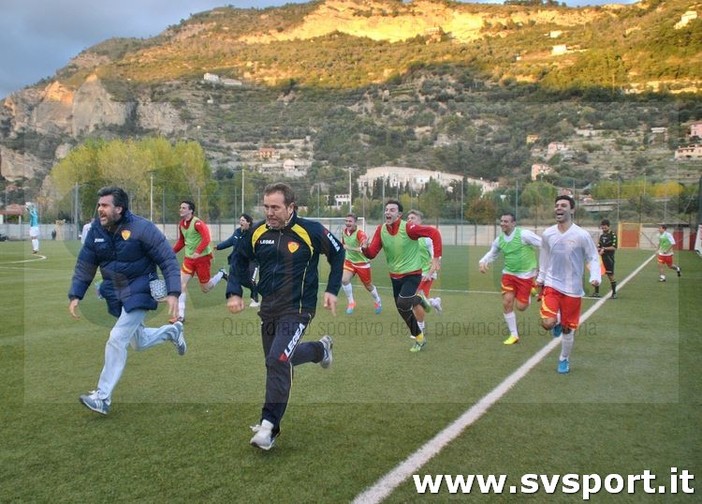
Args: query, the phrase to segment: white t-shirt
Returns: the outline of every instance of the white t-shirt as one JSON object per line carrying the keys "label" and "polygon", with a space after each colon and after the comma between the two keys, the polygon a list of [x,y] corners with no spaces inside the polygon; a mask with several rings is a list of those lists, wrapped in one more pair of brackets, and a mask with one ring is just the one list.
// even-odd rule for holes
{"label": "white t-shirt", "polygon": [[[533,232],[527,229],[520,228],[521,230],[521,243],[525,246],[531,246],[539,249],[541,246],[542,239]],[[479,260],[479,265],[491,263],[497,259],[500,253],[500,236],[498,236],[492,243],[490,250]],[[515,273],[509,272],[506,268],[501,272],[504,274],[510,274],[525,279],[534,277],[537,273],[537,269],[523,273]],[[515,232],[517,228],[509,236],[503,233],[501,234],[506,242],[511,242],[511,241],[517,233]]]}
{"label": "white t-shirt", "polygon": [[581,297],[585,294],[582,281],[585,264],[587,263],[591,281],[601,282],[601,276],[599,256],[595,243],[587,232],[573,223],[569,229],[562,234],[556,225],[547,228],[543,233],[539,259],[539,273],[536,281],[571,297]]}

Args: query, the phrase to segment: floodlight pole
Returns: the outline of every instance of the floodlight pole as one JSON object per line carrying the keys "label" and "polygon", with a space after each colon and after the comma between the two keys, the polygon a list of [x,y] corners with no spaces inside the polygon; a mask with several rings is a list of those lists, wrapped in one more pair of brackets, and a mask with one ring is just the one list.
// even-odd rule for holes
{"label": "floodlight pole", "polygon": [[245,213],[245,199],[244,195],[245,191],[245,166],[242,165],[241,176],[242,181],[241,194],[241,214]]}
{"label": "floodlight pole", "polygon": [[153,221],[153,172],[151,172],[150,175],[150,221],[154,222]]}

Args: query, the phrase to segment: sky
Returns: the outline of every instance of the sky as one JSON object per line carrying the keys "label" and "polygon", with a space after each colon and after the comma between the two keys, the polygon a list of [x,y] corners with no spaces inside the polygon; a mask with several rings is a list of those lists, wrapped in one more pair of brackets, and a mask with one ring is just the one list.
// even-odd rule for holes
{"label": "sky", "polygon": [[[118,0],[114,1],[98,0],[0,0],[0,80],[0,99],[46,77],[50,77],[82,51],[104,40],[115,37],[129,37],[146,38],[158,35],[169,26],[175,25],[197,13],[228,5],[239,8],[279,6],[288,3],[303,3],[308,0]],[[605,3],[632,3],[634,0],[566,0],[567,5],[599,5]],[[502,0],[473,0],[472,3],[503,3]]]}

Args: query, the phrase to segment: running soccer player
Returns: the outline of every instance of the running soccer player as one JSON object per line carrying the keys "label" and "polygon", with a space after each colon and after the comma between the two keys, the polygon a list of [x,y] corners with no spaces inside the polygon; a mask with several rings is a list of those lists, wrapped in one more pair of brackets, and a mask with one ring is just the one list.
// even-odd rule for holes
{"label": "running soccer player", "polygon": [[657,261],[659,273],[659,282],[666,282],[666,277],[664,273],[666,268],[676,270],[678,278],[681,276],[681,268],[673,263],[674,249],[676,242],[671,233],[667,231],[667,226],[664,224],[660,224],[659,229],[659,245],[657,251]]}
{"label": "running soccer player", "polygon": [[539,272],[536,283],[544,288],[540,313],[544,329],[552,331],[555,338],[562,335],[561,348],[557,369],[558,373],[565,374],[570,372],[570,356],[574,343],[575,330],[579,327],[582,298],[584,294],[582,279],[586,262],[588,266],[590,284],[595,287],[601,283],[601,275],[599,257],[596,247],[588,232],[576,225],[572,220],[575,209],[575,200],[569,195],[559,195],[555,201],[555,212],[556,224],[546,229],[543,233],[539,259]]}
{"label": "running soccer player", "polygon": [[514,306],[520,311],[524,311],[529,307],[536,276],[538,272],[536,254],[536,250],[541,247],[542,239],[532,231],[516,226],[516,216],[509,212],[503,214],[500,219],[500,225],[502,232],[493,242],[490,249],[479,261],[479,268],[481,273],[487,273],[490,263],[497,259],[500,253],[503,253],[505,262],[501,282],[503,313],[510,335],[503,343],[507,345],[519,344],[520,339]]}
{"label": "running soccer player", "polygon": [[[432,269],[432,260],[434,256],[434,249],[432,240],[426,236],[419,239],[422,268],[422,277],[418,289],[418,294],[422,302],[413,308],[417,322],[422,333],[426,336],[425,325],[425,321],[426,313],[435,308],[440,315],[443,310],[440,297],[430,298],[430,291],[434,281],[438,276],[438,272]],[[407,214],[407,222],[421,225],[423,221],[423,215],[420,211],[412,209]]]}
{"label": "running soccer player", "polygon": [[180,321],[184,323],[187,292],[187,285],[193,276],[197,275],[202,292],[206,293],[212,290],[226,274],[225,269],[220,269],[214,276],[210,277],[211,266],[213,254],[209,229],[205,222],[194,215],[195,203],[189,200],[183,200],[178,208],[181,219],[178,226],[178,239],[172,249],[176,253],[185,248],[185,257],[181,266],[181,292],[178,302],[178,317],[170,322]]}
{"label": "running soccer player", "polygon": [[441,265],[442,243],[441,233],[436,228],[420,225],[402,220],[403,207],[398,200],[388,200],[385,206],[385,223],[378,226],[368,246],[362,248],[363,254],[370,259],[374,259],[383,248],[389,270],[397,310],[409,329],[411,337],[416,341],[410,349],[411,352],[420,352],[426,345],[426,337],[420,329],[413,308],[424,301],[418,293],[418,288],[422,278],[422,262],[419,238],[428,237],[432,239],[435,255],[432,261],[432,271],[438,271]]}
{"label": "running soccer player", "polygon": [[356,306],[353,294],[353,287],[351,283],[352,279],[356,274],[365,288],[371,295],[374,301],[375,314],[380,314],[382,310],[382,302],[376,288],[372,283],[371,265],[369,260],[361,253],[361,246],[367,242],[368,238],[364,231],[358,228],[357,221],[357,216],[352,213],[348,213],[345,219],[345,225],[341,239],[344,248],[346,252],[342,280],[342,289],[346,295],[348,303],[347,305],[346,314],[352,314]]}

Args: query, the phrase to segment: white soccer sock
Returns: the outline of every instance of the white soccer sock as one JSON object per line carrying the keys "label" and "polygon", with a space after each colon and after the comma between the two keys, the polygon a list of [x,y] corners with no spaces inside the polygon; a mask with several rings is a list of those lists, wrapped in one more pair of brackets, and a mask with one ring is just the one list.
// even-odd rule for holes
{"label": "white soccer sock", "polygon": [[210,284],[211,282],[213,289],[215,285],[216,286],[223,277],[224,273],[220,271],[218,271],[210,280]]}
{"label": "white soccer sock", "polygon": [[560,360],[568,359],[574,345],[574,331],[567,334],[563,333],[561,337],[561,341],[562,345],[561,351]]}
{"label": "white soccer sock", "polygon": [[38,251],[39,249],[39,240],[37,239],[32,239],[32,247],[33,251]]}
{"label": "white soccer sock", "polygon": [[509,331],[511,335],[517,336],[518,334],[516,315],[513,311],[509,313],[504,313],[503,315]]}
{"label": "white soccer sock", "polygon": [[421,332],[423,333],[424,331],[425,326],[425,322],[424,321],[420,322],[418,321],[417,323]]}
{"label": "white soccer sock", "polygon": [[347,297],[348,301],[349,304],[354,302],[353,291],[353,287],[351,283],[350,283],[346,285],[342,285],[342,288],[344,292]]}
{"label": "white soccer sock", "polygon": [[370,292],[373,298],[376,303],[380,303],[381,301],[381,299],[377,291],[377,289],[374,285],[373,288]]}
{"label": "white soccer sock", "polygon": [[185,315],[185,311],[186,299],[187,295],[185,292],[181,293],[178,299],[178,311],[179,317],[184,319]]}

